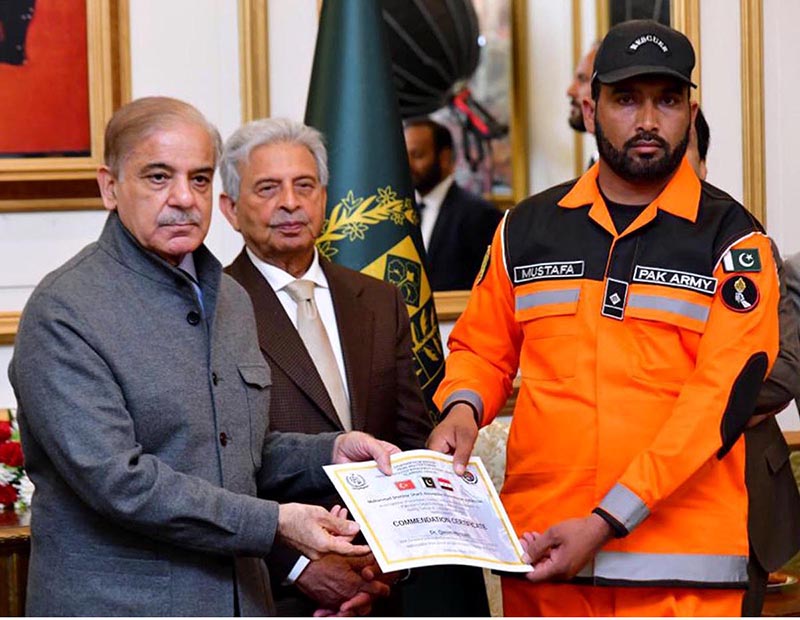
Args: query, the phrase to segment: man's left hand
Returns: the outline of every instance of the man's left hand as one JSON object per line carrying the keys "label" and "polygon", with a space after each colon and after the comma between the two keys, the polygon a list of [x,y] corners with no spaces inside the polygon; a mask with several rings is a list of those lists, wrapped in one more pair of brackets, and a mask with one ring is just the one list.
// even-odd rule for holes
{"label": "man's left hand", "polygon": [[366,433],[353,431],[336,436],[332,457],[332,463],[337,464],[375,460],[380,471],[387,475],[391,475],[390,455],[401,452],[399,448],[393,444],[379,440]]}
{"label": "man's left hand", "polygon": [[525,576],[532,582],[540,582],[550,580],[565,580],[574,577],[594,556],[603,545],[613,537],[613,530],[603,518],[594,513],[587,517],[567,520],[552,526],[543,533],[525,533],[520,540],[525,552],[523,561],[531,563],[535,569]]}
{"label": "man's left hand", "polygon": [[[367,596],[358,598],[368,607],[374,598],[388,596],[390,590],[389,585],[374,577],[381,573],[373,556],[349,557],[331,554],[309,563],[295,582],[296,586],[305,594],[324,608],[341,610],[340,607],[361,592]],[[351,604],[344,611],[356,606]]]}

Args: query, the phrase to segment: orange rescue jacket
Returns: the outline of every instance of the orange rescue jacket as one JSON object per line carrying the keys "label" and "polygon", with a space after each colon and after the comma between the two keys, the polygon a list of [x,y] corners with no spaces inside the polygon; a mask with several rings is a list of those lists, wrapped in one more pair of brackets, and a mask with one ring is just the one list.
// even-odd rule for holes
{"label": "orange rescue jacket", "polygon": [[617,531],[619,537],[609,541],[577,578],[599,585],[670,585],[704,587],[742,587],[747,581],[748,550],[742,431],[753,410],[757,392],[778,351],[778,278],[769,242],[758,222],[726,193],[699,181],[685,158],[672,180],[621,235],[617,233],[597,185],[597,164],[578,179],[526,199],[509,213],[497,231],[489,253],[489,264],[476,281],[466,310],[451,332],[445,377],[434,399],[443,412],[457,402],[470,402],[485,425],[491,422],[508,397],[519,368],[521,384],[509,434],[506,478],[500,495],[518,532],[541,531],[562,520],[599,512]]}

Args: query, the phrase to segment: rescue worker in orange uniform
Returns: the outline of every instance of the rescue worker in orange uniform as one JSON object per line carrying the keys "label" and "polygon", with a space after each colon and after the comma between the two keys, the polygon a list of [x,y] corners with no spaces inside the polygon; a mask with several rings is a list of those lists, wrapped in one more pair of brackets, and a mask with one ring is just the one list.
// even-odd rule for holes
{"label": "rescue worker in orange uniform", "polygon": [[759,223],[728,194],[698,179],[685,155],[696,106],[689,98],[695,54],[685,35],[652,21],[630,21],[611,28],[596,55],[592,99],[583,103],[587,128],[596,134],[600,160],[581,177],[526,199],[508,213],[497,232],[466,309],[451,333],[445,377],[434,398],[446,416],[427,442],[430,448],[455,454],[455,472],[461,473],[480,426],[490,423],[509,395],[519,368],[521,384],[509,434],[506,475],[501,497],[535,570],[524,577],[503,578],[504,615],[637,615],[739,615],[748,577],[747,501],[742,433],[754,409],[757,394],[778,350],[778,281],[770,244]]}

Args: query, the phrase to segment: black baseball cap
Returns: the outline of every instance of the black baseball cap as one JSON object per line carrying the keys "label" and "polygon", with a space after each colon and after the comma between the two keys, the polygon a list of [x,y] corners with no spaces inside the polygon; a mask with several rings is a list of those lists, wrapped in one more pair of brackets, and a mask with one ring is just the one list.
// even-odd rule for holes
{"label": "black baseball cap", "polygon": [[592,82],[596,80],[603,84],[613,84],[629,78],[645,75],[665,75],[674,77],[691,86],[696,87],[691,81],[691,74],[695,64],[695,54],[691,43],[685,35],[674,29],[652,20],[630,20],[618,24],[611,28],[603,40],[596,54]]}

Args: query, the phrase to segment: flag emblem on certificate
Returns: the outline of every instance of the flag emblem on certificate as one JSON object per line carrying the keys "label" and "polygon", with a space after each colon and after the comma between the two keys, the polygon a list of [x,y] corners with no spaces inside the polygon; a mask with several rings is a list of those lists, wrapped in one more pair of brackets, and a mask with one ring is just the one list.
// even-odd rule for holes
{"label": "flag emblem on certificate", "polygon": [[476,484],[478,481],[477,477],[472,471],[466,470],[462,476],[462,479],[468,484]]}
{"label": "flag emblem on certificate", "polygon": [[451,482],[447,479],[443,478],[437,478],[440,488],[441,488],[448,491],[453,491],[453,487]]}
{"label": "flag emblem on certificate", "polygon": [[433,478],[429,477],[422,477],[421,480],[423,484],[426,488],[432,488],[430,489],[436,488],[435,483]]}
{"label": "flag emblem on certificate", "polygon": [[416,488],[412,480],[408,479],[407,480],[403,480],[395,482],[397,489],[401,491],[412,490]]}

